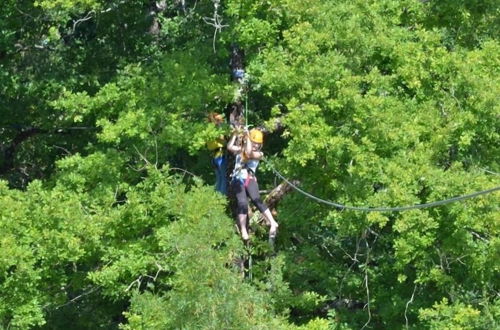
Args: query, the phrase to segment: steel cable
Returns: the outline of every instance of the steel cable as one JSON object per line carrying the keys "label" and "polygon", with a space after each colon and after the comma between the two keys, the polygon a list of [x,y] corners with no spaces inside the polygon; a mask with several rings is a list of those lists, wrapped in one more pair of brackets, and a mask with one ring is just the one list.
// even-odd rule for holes
{"label": "steel cable", "polygon": [[303,190],[289,180],[276,170],[271,162],[267,161],[275,175],[282,179],[294,189],[307,197],[324,204],[335,207],[342,210],[350,210],[366,212],[396,212],[414,209],[419,209],[428,208],[468,199],[487,194],[500,190],[500,186],[489,189],[476,192],[469,194],[458,196],[443,200],[427,203],[396,207],[362,207],[350,206],[322,199],[311,194]]}

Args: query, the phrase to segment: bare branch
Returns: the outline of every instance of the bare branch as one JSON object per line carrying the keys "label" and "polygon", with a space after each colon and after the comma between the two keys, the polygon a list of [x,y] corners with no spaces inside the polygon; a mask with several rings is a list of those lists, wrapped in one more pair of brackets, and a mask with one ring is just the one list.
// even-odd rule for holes
{"label": "bare branch", "polygon": [[485,168],[478,168],[480,169],[487,173],[492,174],[498,176],[500,176],[500,173],[495,172],[487,169]]}
{"label": "bare branch", "polygon": [[366,288],[367,298],[367,303],[366,305],[368,313],[368,319],[361,329],[362,330],[371,322],[371,317],[370,298],[370,294],[369,285],[368,280],[369,282],[368,271],[368,265],[370,257],[370,253],[371,249],[366,238],[366,230],[364,235],[365,239],[365,244],[367,249],[367,253],[366,260],[364,265],[365,275],[364,279]]}
{"label": "bare branch", "polygon": [[180,168],[172,167],[174,168],[169,168],[170,170],[179,171],[183,172],[190,175],[194,177],[196,177],[198,176],[193,173],[187,170]]}
{"label": "bare branch", "polygon": [[35,21],[38,19],[29,14],[25,12],[24,12],[21,10],[16,6],[14,8],[19,12],[24,15],[29,17],[33,20]]}
{"label": "bare branch", "polygon": [[323,247],[329,256],[333,259],[335,259],[335,258],[328,248],[327,249],[326,244],[322,244],[321,246]]}
{"label": "bare branch", "polygon": [[62,150],[68,155],[71,155],[71,152],[65,148],[57,145],[53,145],[54,148]]}
{"label": "bare branch", "polygon": [[[139,151],[135,145],[133,146],[136,151],[146,164],[150,166],[153,166],[153,164]],[[154,164],[154,168],[157,169],[157,164]]]}
{"label": "bare branch", "polygon": [[131,283],[130,284],[125,291],[126,292],[127,292],[131,289],[134,284],[137,284],[137,288],[140,288],[142,281],[143,275],[140,276],[135,280]]}
{"label": "bare branch", "polygon": [[409,328],[407,314],[408,308],[410,303],[411,304],[413,302],[415,294],[417,288],[417,284],[415,284],[414,289],[412,295],[410,299],[406,304],[405,312],[404,315],[406,323],[405,324],[407,329]]}
{"label": "bare branch", "polygon": [[55,310],[59,309],[73,303],[90,294],[94,292],[100,288],[98,287],[93,287],[89,290],[76,297],[72,299],[66,303],[62,305],[55,307]]}
{"label": "bare branch", "polygon": [[356,238],[356,249],[353,257],[349,254],[341,247],[341,249],[350,257],[353,262],[343,276],[341,282],[339,286],[338,294],[337,294],[341,299],[341,295],[344,282],[347,277],[347,276],[351,271],[355,264],[359,263],[359,262],[357,258],[359,254],[358,253],[360,248],[361,238]]}
{"label": "bare branch", "polygon": [[100,14],[105,13],[107,13],[113,10],[118,8],[121,4],[123,4],[127,2],[127,0],[122,0],[124,1],[119,1],[119,2],[114,4],[106,9],[103,10],[99,12]]}
{"label": "bare branch", "polygon": [[155,135],[154,139],[155,149],[155,166],[159,165],[158,164],[159,158],[158,146],[158,143],[156,135]]}
{"label": "bare branch", "polygon": [[478,233],[474,231],[469,229],[468,231],[475,237],[487,243],[489,243],[489,240],[488,239],[483,237]]}
{"label": "bare branch", "polygon": [[456,258],[450,262],[450,265],[454,263],[455,262],[457,262],[465,266],[468,266],[461,260],[469,256],[469,254],[467,254]]}
{"label": "bare branch", "polygon": [[93,16],[91,15],[96,12],[92,11],[89,11],[85,17],[74,21],[73,23],[72,34],[74,34],[77,27],[77,26],[83,22],[90,20]]}
{"label": "bare branch", "polygon": [[214,12],[213,17],[204,17],[203,19],[205,23],[214,27],[213,46],[214,54],[216,51],[215,45],[216,37],[218,32],[221,32],[224,27],[228,27],[230,25],[226,25],[222,24],[222,18],[218,13],[219,6],[220,4],[220,0],[212,0],[214,4]]}

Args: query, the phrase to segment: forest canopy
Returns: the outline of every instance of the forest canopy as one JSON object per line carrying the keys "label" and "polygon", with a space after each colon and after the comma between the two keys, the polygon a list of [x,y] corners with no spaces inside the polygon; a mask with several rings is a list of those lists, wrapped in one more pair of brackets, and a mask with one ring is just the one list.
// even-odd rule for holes
{"label": "forest canopy", "polygon": [[[13,329],[425,329],[498,329],[500,317],[500,224],[498,191],[445,205],[399,212],[361,212],[322,205],[293,189],[281,197],[275,211],[280,227],[274,247],[268,244],[265,226],[253,221],[251,244],[246,246],[236,234],[231,198],[218,193],[206,141],[231,132],[229,121],[235,105],[244,110],[245,124],[265,131],[263,151],[269,161],[261,163],[258,174],[263,197],[283,182],[273,170],[296,182],[302,189],[326,200],[359,207],[396,207],[444,200],[500,186],[500,40],[500,2],[492,0],[160,0],[3,0],[0,10],[0,310],[0,328]],[[208,113],[222,113],[227,123],[218,128],[206,122]],[[245,89],[233,76],[237,65],[245,73]]]}

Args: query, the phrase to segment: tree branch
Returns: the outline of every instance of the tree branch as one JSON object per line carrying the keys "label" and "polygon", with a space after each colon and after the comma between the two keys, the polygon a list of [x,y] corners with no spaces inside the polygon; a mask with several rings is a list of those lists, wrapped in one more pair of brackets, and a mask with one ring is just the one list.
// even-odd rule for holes
{"label": "tree branch", "polygon": [[24,142],[30,138],[37,135],[42,134],[69,134],[69,132],[79,130],[95,130],[98,128],[92,127],[74,127],[64,128],[44,129],[36,127],[16,126],[8,127],[20,132],[14,137],[10,143],[6,145],[2,145],[3,155],[3,161],[0,165],[0,175],[4,175],[14,167],[14,162],[15,154],[19,146]]}
{"label": "tree branch", "polygon": [[367,251],[366,262],[365,260],[364,269],[365,273],[364,280],[366,288],[367,299],[366,308],[367,306],[368,315],[368,319],[361,329],[362,330],[371,322],[371,317],[370,298],[370,294],[369,285],[368,280],[369,282],[368,271],[368,266],[370,258],[370,253],[371,249],[368,243],[368,241],[366,237],[366,231],[364,237],[366,238],[364,238]]}
{"label": "tree branch", "polygon": [[414,289],[412,295],[410,299],[406,304],[405,311],[404,315],[406,323],[405,322],[406,328],[407,329],[409,329],[407,314],[408,309],[409,305],[413,302],[415,294],[417,288],[417,284],[415,284]]}
{"label": "tree branch", "polygon": [[4,175],[11,169],[14,167],[14,156],[17,149],[19,145],[23,142],[27,140],[31,137],[41,133],[47,133],[47,130],[40,129],[33,127],[19,133],[5,149],[3,152],[3,156],[4,162],[0,166],[0,175]]}

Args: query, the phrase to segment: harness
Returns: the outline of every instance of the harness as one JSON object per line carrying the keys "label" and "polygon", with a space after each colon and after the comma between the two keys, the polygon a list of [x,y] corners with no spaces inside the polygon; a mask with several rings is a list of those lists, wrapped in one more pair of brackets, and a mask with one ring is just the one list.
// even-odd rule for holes
{"label": "harness", "polygon": [[[247,188],[251,180],[253,180],[257,182],[257,179],[255,173],[253,169],[249,167],[247,162],[241,162],[241,165],[238,167],[236,167],[231,175],[231,182],[235,182],[238,181],[243,184],[245,188]],[[238,178],[238,174],[244,169],[247,171],[247,175],[245,179],[241,178]]]}

